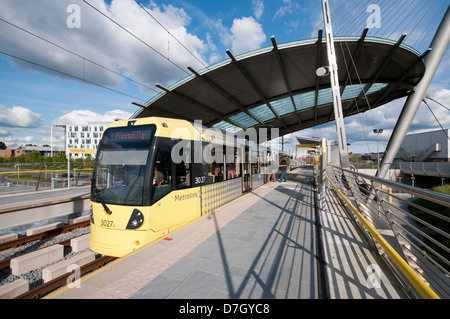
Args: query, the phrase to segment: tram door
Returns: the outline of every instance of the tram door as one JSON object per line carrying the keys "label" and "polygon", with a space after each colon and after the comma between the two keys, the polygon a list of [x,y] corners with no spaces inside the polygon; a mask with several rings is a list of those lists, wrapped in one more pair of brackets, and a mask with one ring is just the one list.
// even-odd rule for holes
{"label": "tram door", "polygon": [[251,157],[250,148],[246,145],[243,149],[242,173],[243,181],[243,192],[249,191],[252,187],[251,182]]}

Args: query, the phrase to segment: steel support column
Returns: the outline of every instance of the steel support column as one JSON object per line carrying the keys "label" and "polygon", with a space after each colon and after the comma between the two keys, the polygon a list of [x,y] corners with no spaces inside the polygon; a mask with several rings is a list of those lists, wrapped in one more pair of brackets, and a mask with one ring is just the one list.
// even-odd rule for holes
{"label": "steel support column", "polygon": [[384,178],[397,154],[421,103],[425,97],[426,92],[447,49],[450,39],[450,7],[448,7],[444,16],[430,45],[431,50],[424,60],[426,68],[423,78],[408,97],[403,108],[392,134],[381,162],[379,171],[376,172],[378,177]]}

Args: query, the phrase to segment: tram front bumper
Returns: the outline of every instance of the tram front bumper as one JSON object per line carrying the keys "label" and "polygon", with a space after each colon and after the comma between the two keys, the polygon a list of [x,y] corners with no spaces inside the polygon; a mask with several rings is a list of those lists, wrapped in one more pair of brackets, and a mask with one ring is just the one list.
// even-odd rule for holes
{"label": "tram front bumper", "polygon": [[103,255],[117,257],[122,257],[129,253],[130,253],[149,242],[149,232],[154,233],[150,231],[124,230],[119,230],[101,227],[91,223],[90,249],[95,252]]}

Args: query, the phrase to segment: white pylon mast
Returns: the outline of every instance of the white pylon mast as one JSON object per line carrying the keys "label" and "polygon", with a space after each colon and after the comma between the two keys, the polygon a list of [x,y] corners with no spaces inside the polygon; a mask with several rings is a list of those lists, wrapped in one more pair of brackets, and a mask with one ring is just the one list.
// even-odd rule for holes
{"label": "white pylon mast", "polygon": [[[333,107],[336,126],[336,130],[338,143],[341,166],[343,168],[348,168],[350,167],[349,163],[347,146],[343,112],[340,93],[337,62],[336,61],[336,52],[333,38],[331,21],[329,7],[329,0],[322,0],[323,14],[326,38],[326,42],[328,61],[329,65],[328,70],[330,78],[333,100]],[[318,76],[319,72],[317,72]]]}

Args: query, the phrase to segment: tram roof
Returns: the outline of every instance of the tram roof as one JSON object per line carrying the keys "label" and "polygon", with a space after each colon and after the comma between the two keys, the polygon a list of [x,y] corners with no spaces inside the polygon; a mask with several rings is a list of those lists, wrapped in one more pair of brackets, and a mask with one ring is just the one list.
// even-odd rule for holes
{"label": "tram roof", "polygon": [[[156,84],[163,90],[134,113],[131,118],[155,116],[184,119],[192,121],[200,119],[205,127],[214,127],[233,133],[252,127],[280,128],[279,134],[282,135],[325,123],[334,120],[332,98],[329,76],[320,77],[316,75],[316,69],[327,64],[326,41],[320,29],[317,38],[280,44],[272,36],[272,46],[235,56],[227,49],[228,59],[198,71],[188,67],[192,74],[179,81],[167,88]],[[425,70],[423,59],[425,55],[402,43],[405,34],[397,41],[370,37],[366,37],[367,28],[360,37],[335,37],[335,46],[343,112],[345,117],[377,107],[396,99],[403,97],[421,80]]]}

